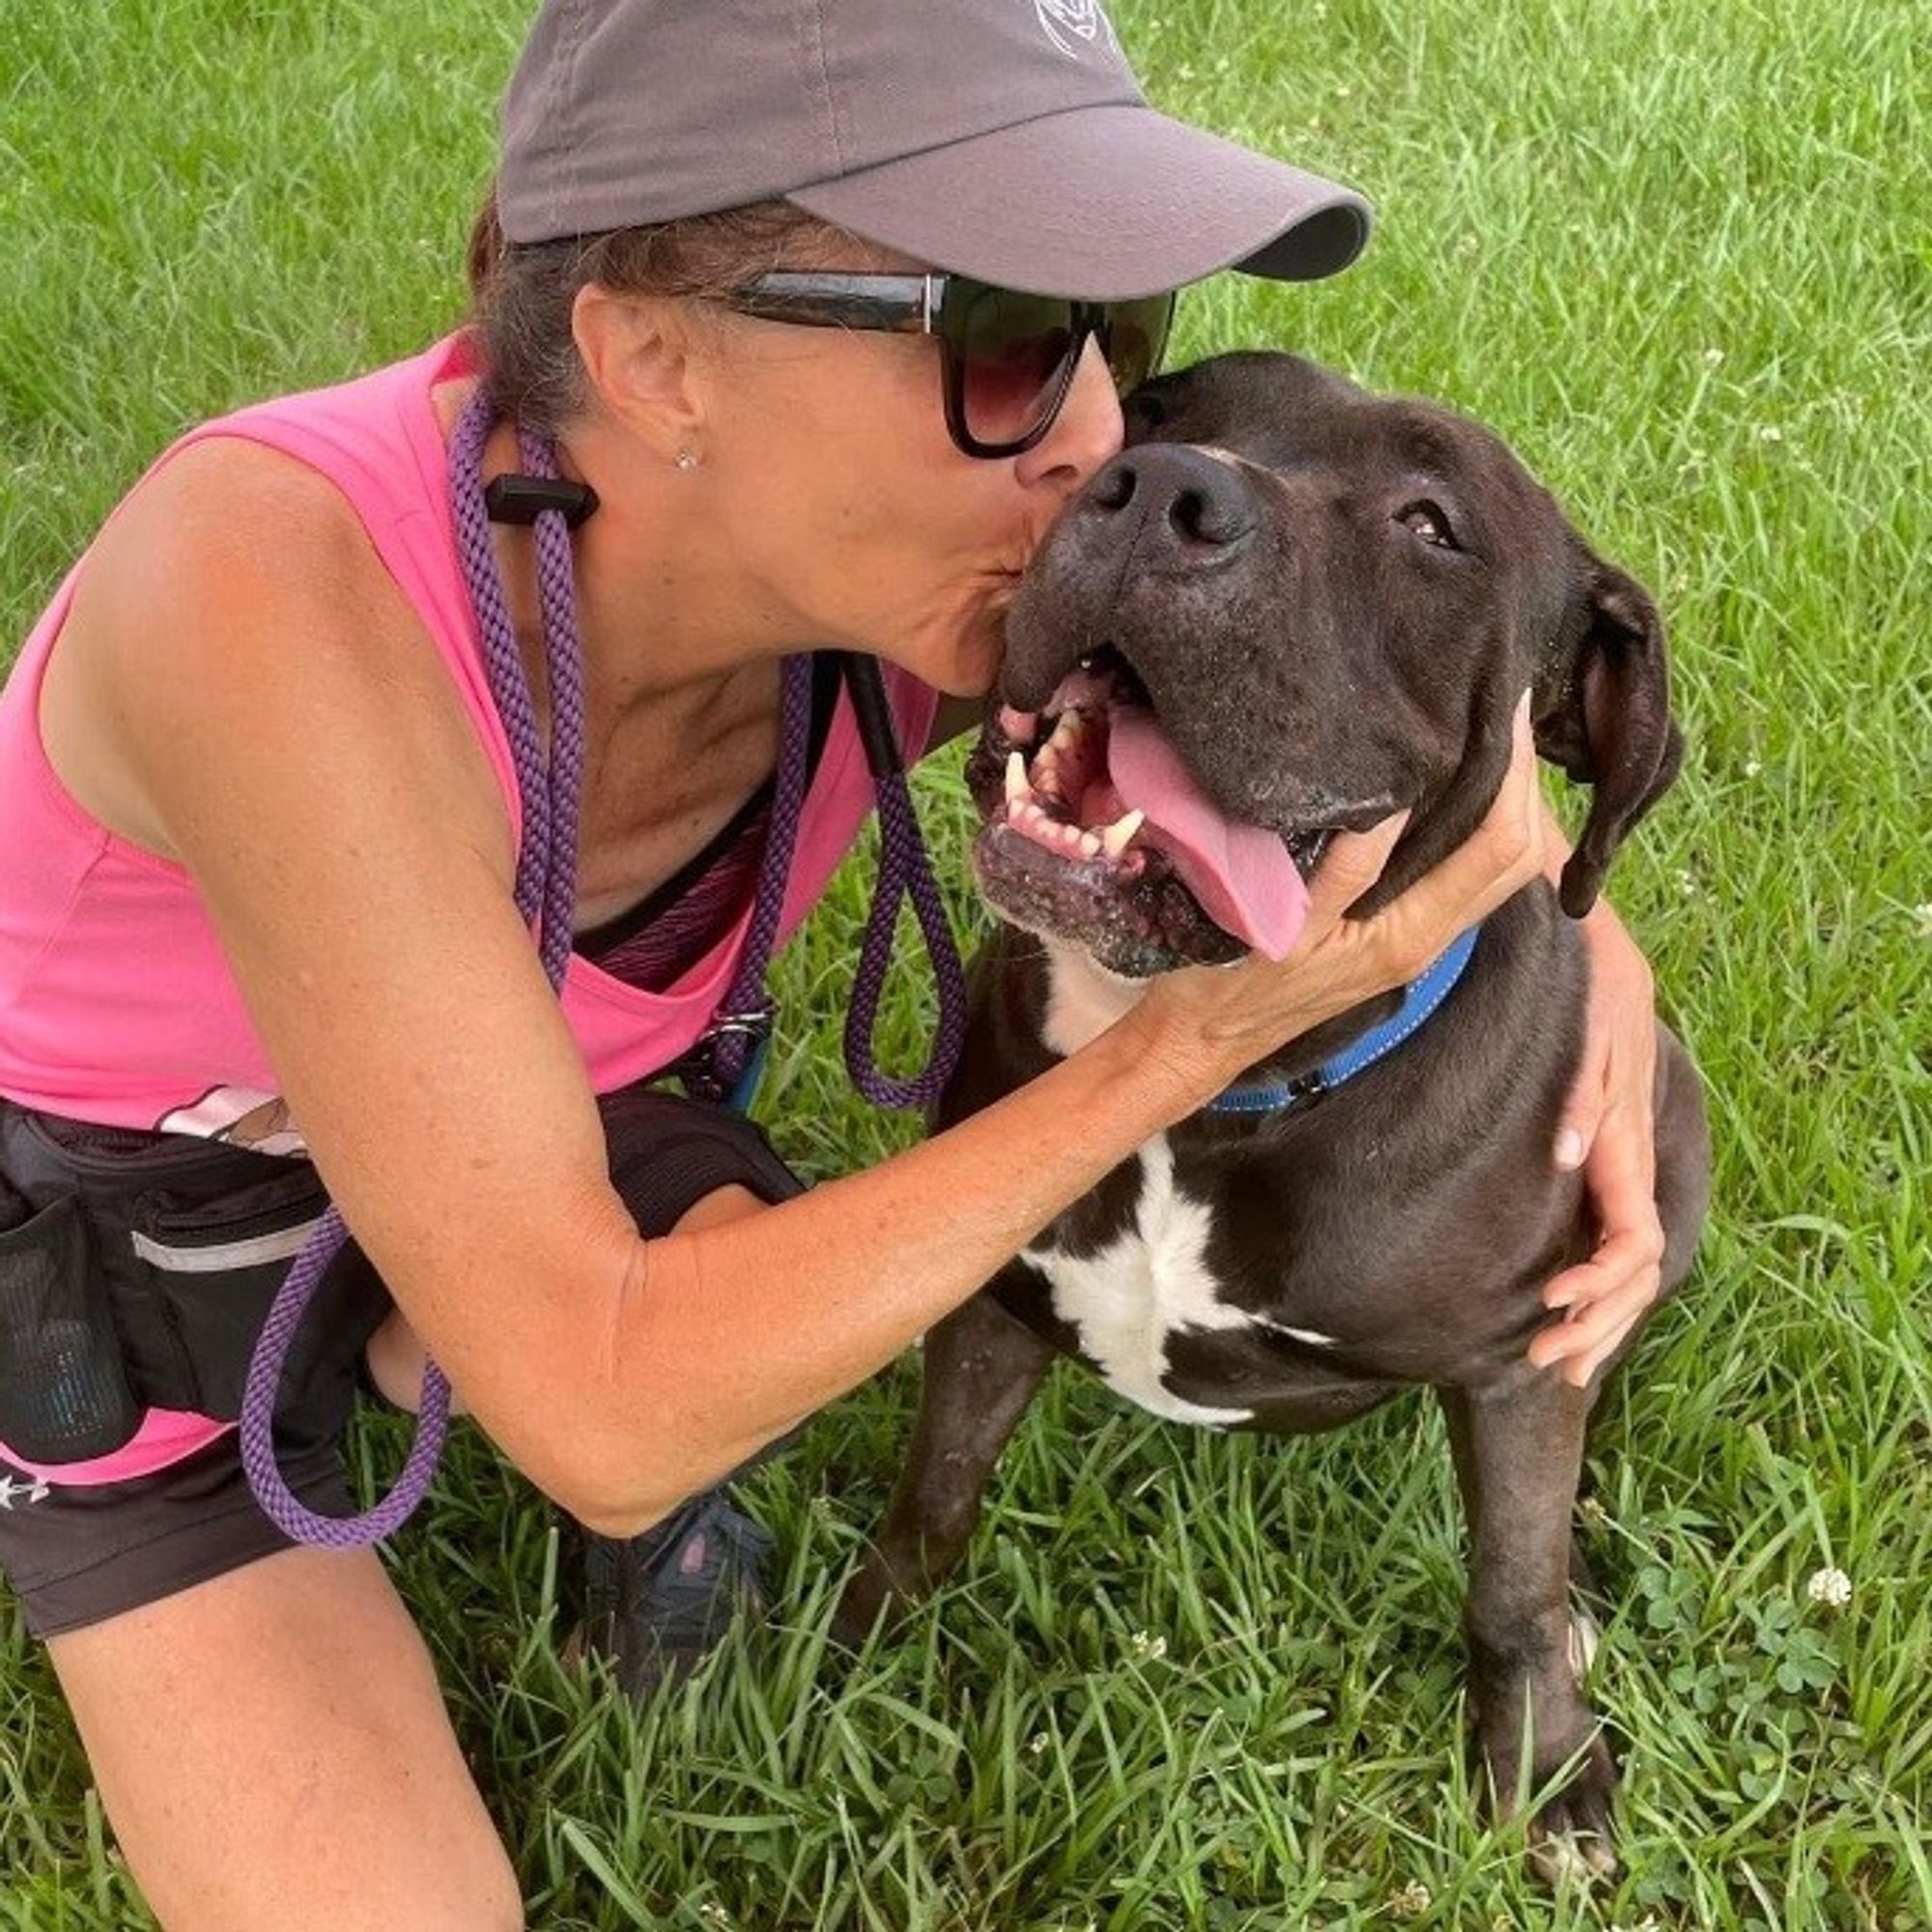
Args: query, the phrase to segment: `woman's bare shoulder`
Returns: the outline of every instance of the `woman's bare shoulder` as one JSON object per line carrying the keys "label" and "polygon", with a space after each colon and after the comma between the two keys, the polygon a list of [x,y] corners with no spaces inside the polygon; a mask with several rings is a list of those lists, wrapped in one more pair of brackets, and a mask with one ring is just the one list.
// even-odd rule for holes
{"label": "woman's bare shoulder", "polygon": [[285,453],[242,438],[213,437],[188,447],[131,491],[94,543],[46,672],[39,710],[43,748],[58,777],[82,807],[116,833],[162,858],[179,859],[154,781],[183,738],[168,724],[183,709],[220,714],[234,731],[292,708],[333,717],[381,715],[369,756],[419,768],[486,818],[498,817],[495,782],[468,717],[422,622],[402,595],[347,498],[326,476]]}

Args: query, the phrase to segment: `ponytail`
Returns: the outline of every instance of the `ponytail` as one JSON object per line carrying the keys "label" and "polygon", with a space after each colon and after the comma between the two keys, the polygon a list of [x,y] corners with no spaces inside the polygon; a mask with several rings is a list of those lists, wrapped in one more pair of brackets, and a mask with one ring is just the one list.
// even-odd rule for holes
{"label": "ponytail", "polygon": [[484,289],[496,274],[507,245],[498,215],[497,185],[493,177],[471,227],[467,252],[467,272],[472,306],[480,306]]}

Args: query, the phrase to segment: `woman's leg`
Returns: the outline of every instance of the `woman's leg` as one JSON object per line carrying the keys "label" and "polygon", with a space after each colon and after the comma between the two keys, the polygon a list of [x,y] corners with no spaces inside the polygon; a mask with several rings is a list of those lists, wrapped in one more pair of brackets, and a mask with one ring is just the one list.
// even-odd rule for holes
{"label": "woman's leg", "polygon": [[284,1550],[145,1605],[48,1640],[49,1653],[74,1716],[117,1838],[152,1908],[169,1932],[359,1932],[407,1926],[429,1932],[494,1932],[524,1925],[517,1882],[453,1736],[425,1646],[372,1551]]}

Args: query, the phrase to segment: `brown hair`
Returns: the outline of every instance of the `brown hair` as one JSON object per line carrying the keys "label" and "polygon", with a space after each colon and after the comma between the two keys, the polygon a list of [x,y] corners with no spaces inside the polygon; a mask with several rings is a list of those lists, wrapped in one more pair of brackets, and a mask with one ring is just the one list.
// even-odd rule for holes
{"label": "brown hair", "polygon": [[628,293],[684,297],[717,296],[784,265],[833,257],[831,242],[850,260],[851,238],[787,202],[769,201],[667,222],[535,243],[512,243],[502,235],[494,183],[472,226],[468,253],[472,326],[477,334],[487,391],[499,412],[541,433],[554,434],[583,406],[583,371],[571,329],[572,307],[579,290],[593,283]]}

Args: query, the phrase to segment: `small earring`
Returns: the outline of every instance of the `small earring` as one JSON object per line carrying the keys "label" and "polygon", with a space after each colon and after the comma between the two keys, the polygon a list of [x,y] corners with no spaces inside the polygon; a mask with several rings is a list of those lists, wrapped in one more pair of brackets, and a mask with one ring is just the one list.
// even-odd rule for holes
{"label": "small earring", "polygon": [[691,471],[699,467],[700,459],[695,452],[688,448],[679,448],[675,458],[675,466],[681,471]]}

